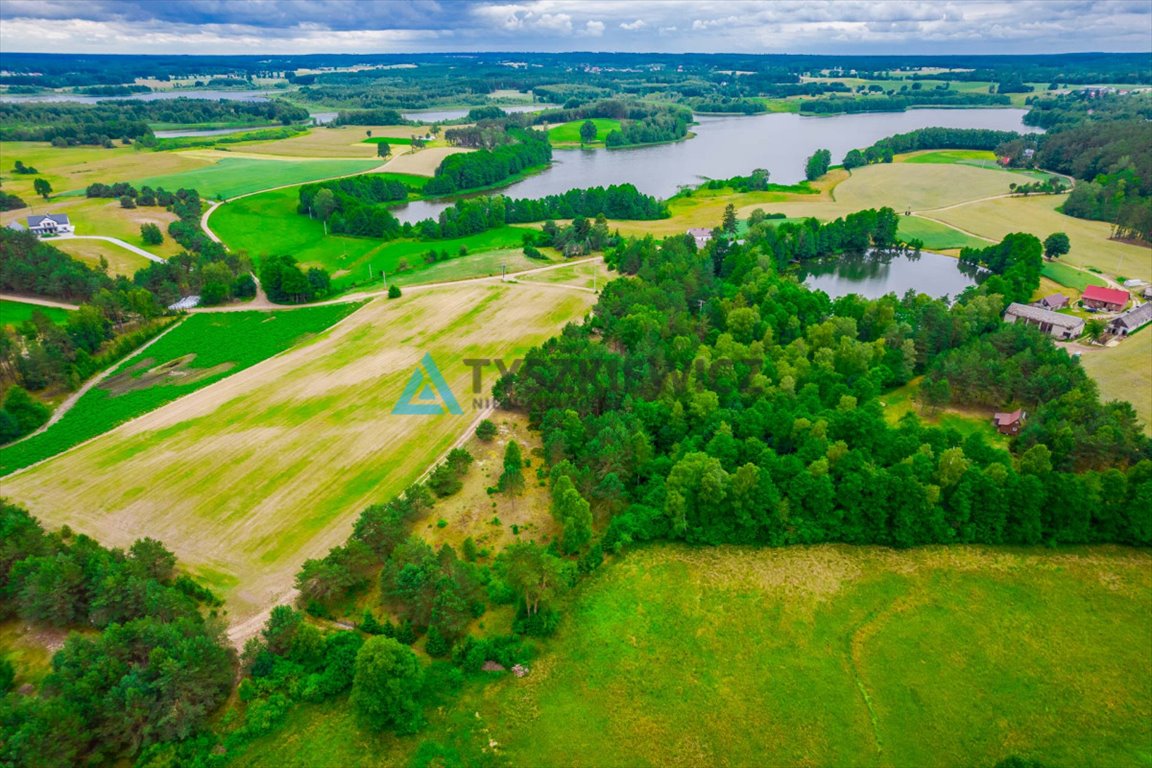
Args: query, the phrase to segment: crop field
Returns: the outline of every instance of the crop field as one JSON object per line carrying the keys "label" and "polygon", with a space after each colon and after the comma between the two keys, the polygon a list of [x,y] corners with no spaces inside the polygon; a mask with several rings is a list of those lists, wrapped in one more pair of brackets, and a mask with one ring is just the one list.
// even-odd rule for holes
{"label": "crop field", "polygon": [[147,176],[179,173],[203,167],[207,163],[202,159],[190,156],[186,153],[156,152],[132,146],[119,146],[109,149],[84,146],[56,148],[45,142],[0,142],[0,154],[4,159],[0,180],[6,192],[17,195],[36,206],[38,212],[42,212],[42,201],[32,192],[34,176],[13,174],[11,170],[16,159],[38,170],[57,193],[83,189],[93,182],[112,183],[120,181],[136,181]]}
{"label": "crop field", "polygon": [[232,761],[233,766],[411,765],[412,756],[444,750],[470,765],[495,748],[502,764],[583,766],[756,765],[812,765],[889,766],[893,765],[990,766],[1012,754],[1051,765],[1145,766],[1152,743],[1152,559],[1147,552],[1116,547],[1050,551],[960,547],[905,550],[832,545],[781,549],[647,547],[610,563],[572,599],[558,633],[522,680],[506,674],[490,685],[470,684],[451,707],[429,709],[425,736],[371,736],[358,729],[345,702],[294,710],[283,729],[254,741]]}
{"label": "crop field", "polygon": [[0,326],[19,326],[31,317],[34,312],[39,312],[43,314],[56,324],[62,325],[66,322],[70,312],[62,308],[39,305],[5,299],[0,299]]}
{"label": "crop field", "polygon": [[[374,300],[321,337],[191,394],[4,481],[6,495],[52,525],[67,524],[121,547],[144,532],[166,542],[187,568],[225,595],[234,625],[250,619],[253,632],[261,623],[260,612],[284,598],[303,559],[320,555],[347,537],[353,519],[366,504],[388,499],[418,477],[474,420],[471,370],[462,360],[476,357],[514,359],[586,313],[596,298],[590,293],[500,283],[409,291],[399,300]],[[428,416],[393,415],[391,411],[425,354],[431,354],[460,403],[462,412]]]}
{"label": "crop field", "polygon": [[981,201],[943,211],[930,212],[931,217],[978,235],[998,240],[1008,233],[1021,231],[1033,233],[1042,239],[1051,233],[1061,231],[1068,234],[1071,244],[1071,252],[1061,258],[1061,262],[1084,268],[1094,267],[1110,275],[1118,275],[1152,281],[1152,249],[1108,239],[1112,229],[1109,223],[1079,219],[1064,215],[1055,209],[1065,200],[1062,196],[1015,197]]}
{"label": "crop field", "polygon": [[[108,265],[108,274],[113,275],[132,277],[136,271],[153,263],[148,259],[132,251],[106,241],[66,238],[53,240],[51,245],[94,268],[98,268],[102,257]],[[150,246],[140,244],[147,250]]]}
{"label": "crop field", "polygon": [[473,150],[461,147],[430,147],[419,151],[394,152],[384,169],[390,172],[420,175],[429,177],[433,175],[446,156]]}
{"label": "crop field", "polygon": [[59,453],[178,398],[260,362],[325,329],[352,312],[359,305],[349,303],[278,312],[244,312],[194,314],[142,352],[127,358],[111,376],[83,395],[73,408],[45,432],[0,450],[0,473],[5,474]]}
{"label": "crop field", "polygon": [[1144,423],[1146,433],[1152,434],[1152,328],[1146,326],[1140,332],[1120,342],[1118,346],[1101,349],[1094,349],[1082,355],[1081,362],[1085,369],[1096,381],[1099,387],[1102,400],[1124,400],[1130,402]]}
{"label": "crop field", "polygon": [[[576,120],[552,126],[548,131],[549,140],[555,145],[581,145],[580,127],[587,121]],[[607,134],[613,130],[620,130],[622,126],[619,120],[595,118],[591,121],[596,125],[598,133],[596,139],[591,145],[603,145]]]}
{"label": "crop field", "polygon": [[140,183],[155,187],[162,186],[167,189],[196,188],[204,198],[225,199],[274,187],[295,184],[370,171],[380,165],[379,160],[286,160],[222,157],[215,164],[197,170],[173,175],[157,176],[141,179]]}
{"label": "crop field", "polygon": [[356,158],[371,159],[376,158],[376,148],[364,142],[369,130],[373,137],[389,140],[406,139],[410,142],[412,136],[419,136],[427,132],[427,128],[411,126],[341,126],[314,128],[304,134],[286,139],[266,142],[246,143],[243,148],[244,153],[263,154],[286,157],[315,158]]}
{"label": "crop field", "polygon": [[[413,247],[413,254],[405,258],[417,268],[411,271],[396,273],[388,281],[403,285],[426,283],[447,282],[485,276],[500,276],[502,272],[511,273],[548,266],[552,261],[528,259],[519,247],[498,248],[461,257],[457,256],[448,260],[429,265],[424,264],[416,247],[422,246],[424,251],[438,243],[403,243]],[[522,231],[516,230],[508,234],[517,244]]]}
{"label": "crop field", "polygon": [[[499,259],[505,259],[511,265],[515,257],[507,253],[477,261],[480,252],[520,247],[525,229],[507,227],[457,239],[420,242],[409,240],[383,241],[375,239],[325,234],[323,222],[296,213],[299,189],[287,188],[261,193],[228,203],[214,212],[209,223],[214,232],[232,249],[256,258],[278,254],[290,254],[303,264],[321,266],[331,270],[337,290],[369,279],[369,266],[376,277],[383,270],[402,284],[458,279],[500,272]],[[422,257],[431,249],[456,257],[462,245],[471,255],[466,265],[459,258],[429,266]],[[401,273],[396,272],[402,259],[410,268]],[[521,255],[517,261],[525,269],[524,262],[537,265]]]}

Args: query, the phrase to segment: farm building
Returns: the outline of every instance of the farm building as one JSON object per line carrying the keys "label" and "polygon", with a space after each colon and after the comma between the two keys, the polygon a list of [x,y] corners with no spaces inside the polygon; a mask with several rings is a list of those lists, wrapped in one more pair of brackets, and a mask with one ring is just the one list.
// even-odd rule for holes
{"label": "farm building", "polygon": [[1011,303],[1004,314],[1004,322],[1009,323],[1021,322],[1037,326],[1042,331],[1056,338],[1066,340],[1075,338],[1082,334],[1084,324],[1084,320],[1078,317],[1062,314],[1038,307],[1017,303]]}
{"label": "farm building", "polygon": [[995,412],[993,419],[994,425],[1001,434],[1009,435],[1013,435],[1017,434],[1027,418],[1027,413],[1020,409],[1012,412]]}
{"label": "farm building", "polygon": [[1055,311],[1066,307],[1069,302],[1069,298],[1060,293],[1041,298],[1035,305],[1042,308]]}
{"label": "farm building", "polygon": [[698,249],[703,248],[712,238],[712,231],[705,228],[691,228],[687,230],[687,234],[693,238]]}
{"label": "farm building", "polygon": [[1127,336],[1152,321],[1152,303],[1145,303],[1126,312],[1113,319],[1109,325],[1109,331],[1113,334],[1119,336]]}
{"label": "farm building", "polygon": [[[73,233],[74,229],[67,214],[46,214],[42,215],[30,216],[26,218],[27,230],[39,236]],[[9,227],[23,229],[18,224],[14,227],[10,224]]]}
{"label": "farm building", "polygon": [[1091,285],[1086,287],[1082,295],[1082,302],[1085,306],[1108,311],[1121,311],[1128,302],[1130,297],[1127,291]]}

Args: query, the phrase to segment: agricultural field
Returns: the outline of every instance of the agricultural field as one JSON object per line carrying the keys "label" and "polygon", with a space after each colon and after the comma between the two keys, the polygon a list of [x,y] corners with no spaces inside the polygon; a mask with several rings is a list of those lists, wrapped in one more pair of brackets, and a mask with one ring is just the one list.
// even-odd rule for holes
{"label": "agricultural field", "polygon": [[422,135],[427,132],[427,128],[411,126],[341,126],[333,127],[313,128],[306,133],[287,139],[274,141],[245,143],[242,148],[245,153],[274,155],[279,157],[372,159],[376,157],[376,148],[364,142],[369,130],[376,139],[391,140],[405,139],[410,142],[412,137]]}
{"label": "agricultural field", "polygon": [[385,167],[386,171],[402,174],[412,174],[431,177],[446,156],[472,150],[461,147],[430,147],[419,151],[399,152],[395,151]]}
{"label": "agricultural field", "polygon": [[1082,354],[1081,362],[1086,371],[1095,379],[1099,387],[1102,400],[1124,400],[1132,404],[1144,424],[1146,433],[1152,434],[1152,329],[1147,326],[1139,332],[1115,346],[1103,349],[1093,349]]}
{"label": "agricultural field", "polygon": [[[51,242],[53,246],[94,268],[99,268],[102,258],[108,266],[108,273],[113,276],[120,275],[131,278],[136,271],[145,267],[152,263],[149,259],[125,248],[106,241],[69,238],[60,238]],[[141,244],[142,248],[160,250],[159,247]]]}
{"label": "agricultural field", "polygon": [[156,152],[133,146],[119,146],[109,149],[86,146],[56,148],[45,142],[0,142],[0,180],[6,192],[18,195],[42,212],[42,201],[32,192],[34,176],[13,174],[12,167],[17,159],[38,170],[40,176],[48,180],[56,194],[83,189],[93,182],[112,183],[119,181],[134,181],[149,176],[180,173],[202,168],[207,161],[184,153]]}
{"label": "agricultural field", "polygon": [[271,188],[366,172],[381,166],[379,160],[330,160],[275,159],[256,156],[246,157],[229,157],[225,152],[193,151],[198,156],[215,158],[216,162],[207,167],[184,173],[140,179],[138,183],[167,189],[196,188],[204,198],[226,199]]}
{"label": "agricultural field", "polygon": [[919,239],[923,242],[925,249],[936,251],[955,251],[967,247],[983,248],[991,244],[989,241],[959,231],[941,223],[913,215],[900,217],[898,231],[900,237],[906,240]]}
{"label": "agricultural field", "polygon": [[[552,126],[548,130],[548,136],[551,143],[556,146],[581,145],[580,129],[586,120],[576,120]],[[619,120],[599,118],[595,118],[590,121],[597,127],[597,139],[587,146],[603,146],[607,134],[614,130],[620,130],[622,126]]]}
{"label": "agricultural field", "polygon": [[0,299],[0,326],[19,326],[32,317],[32,313],[39,312],[58,325],[66,324],[70,311],[61,308],[28,303],[6,299]]}
{"label": "agricultural field", "polygon": [[5,474],[57,454],[176,399],[250,367],[326,329],[356,309],[358,305],[349,303],[269,313],[255,311],[193,314],[141,352],[123,361],[109,377],[81,396],[72,409],[43,433],[0,449],[0,474]]}
{"label": "agricultural field", "polygon": [[[471,390],[472,370],[461,361],[477,357],[515,359],[587,312],[596,298],[589,292],[496,283],[413,290],[398,300],[375,300],[317,339],[150,412],[60,456],[5,479],[5,494],[53,526],[68,524],[116,546],[126,545],[144,529],[175,551],[183,566],[225,596],[236,633],[253,632],[262,624],[261,612],[286,597],[300,564],[346,539],[353,519],[365,505],[390,498],[422,474],[475,419]],[[463,411],[432,416],[393,415],[391,411],[426,353],[433,356]],[[275,318],[292,316],[293,311],[274,313]]]}
{"label": "agricultural field", "polygon": [[588,766],[757,765],[768,755],[781,764],[989,766],[1014,754],[1049,765],[1144,766],[1152,745],[1152,561],[1146,551],[1107,547],[1054,551],[967,547],[931,547],[907,551],[832,545],[780,549],[645,547],[608,564],[572,597],[559,631],[522,680],[506,674],[490,684],[470,683],[452,705],[429,708],[426,733],[412,737],[372,736],[358,729],[346,702],[299,707],[276,734],[254,740],[230,765],[409,765],[414,756],[449,754],[468,764],[495,750],[503,764]]}

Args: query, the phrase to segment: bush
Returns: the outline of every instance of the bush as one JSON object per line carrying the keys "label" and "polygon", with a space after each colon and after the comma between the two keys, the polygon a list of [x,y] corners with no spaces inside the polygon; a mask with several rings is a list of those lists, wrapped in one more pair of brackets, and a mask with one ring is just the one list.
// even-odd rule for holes
{"label": "bush", "polygon": [[483,419],[478,425],[475,432],[476,437],[483,441],[488,442],[495,438],[497,431],[496,425],[490,419]]}
{"label": "bush", "polygon": [[158,225],[151,223],[142,224],[140,230],[142,241],[148,245],[159,245],[163,243],[163,235]]}
{"label": "bush", "polygon": [[401,297],[402,293],[400,288],[397,284],[393,284],[389,286],[387,296],[389,299],[393,299]]}

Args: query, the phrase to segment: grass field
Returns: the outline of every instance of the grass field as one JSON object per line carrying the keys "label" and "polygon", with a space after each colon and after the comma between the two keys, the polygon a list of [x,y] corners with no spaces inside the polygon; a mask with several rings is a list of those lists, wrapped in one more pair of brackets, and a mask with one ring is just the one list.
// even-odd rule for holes
{"label": "grass field", "polygon": [[197,170],[173,175],[155,176],[141,179],[139,183],[168,189],[195,188],[206,198],[225,199],[274,187],[301,183],[369,171],[380,166],[380,160],[284,160],[223,157],[214,164]]}
{"label": "grass field", "polygon": [[1041,275],[1063,286],[1070,287],[1081,293],[1088,285],[1107,286],[1107,282],[1092,273],[1077,269],[1061,263],[1046,261],[1043,266]]}
{"label": "grass field", "polygon": [[[178,254],[183,249],[167,233],[168,224],[176,220],[176,216],[162,208],[154,206],[123,209],[117,200],[98,198],[86,198],[82,196],[56,197],[47,202],[41,201],[35,207],[36,213],[64,213],[69,215],[78,235],[100,235],[118,238],[165,258]],[[148,246],[144,244],[140,234],[140,226],[146,223],[156,223],[164,234],[164,242],[157,246]],[[0,226],[15,220],[23,221],[29,214],[28,209],[0,213]],[[120,259],[138,259],[141,267],[146,260],[124,249]],[[64,248],[84,248],[78,243],[70,244]],[[52,240],[54,245],[67,241],[63,239]],[[122,266],[128,266],[127,262],[122,262]]]}
{"label": "grass field", "polygon": [[56,148],[45,142],[0,142],[0,155],[4,160],[0,167],[0,182],[6,192],[18,195],[41,211],[42,201],[32,193],[34,176],[13,174],[11,168],[17,159],[37,169],[42,177],[49,181],[56,193],[82,189],[94,182],[112,183],[120,181],[136,181],[147,176],[179,173],[202,168],[207,161],[182,153],[149,151],[131,146],[119,146],[109,149],[86,146]]}
{"label": "grass field", "polygon": [[558,633],[522,680],[507,674],[491,685],[470,684],[456,703],[428,711],[430,725],[414,737],[373,736],[359,731],[345,702],[295,709],[284,729],[256,740],[231,762],[235,766],[412,765],[413,755],[445,750],[463,764],[582,767],[719,765],[990,766],[1013,754],[1053,765],[1146,766],[1152,746],[1152,565],[1148,552],[1115,548],[1052,551],[956,547],[895,551],[870,547],[829,546],[765,550],[652,546],[607,565],[572,601]]}
{"label": "grass field", "polygon": [[894,157],[895,162],[912,163],[941,163],[968,164],[993,169],[997,169],[995,153],[990,151],[974,150],[948,149],[950,150],[931,150],[914,152]]}
{"label": "grass field", "polygon": [[[347,537],[353,519],[366,504],[387,499],[416,479],[472,422],[471,369],[461,361],[476,357],[514,359],[586,313],[596,297],[589,293],[523,285],[487,284],[410,291],[398,300],[376,300],[316,340],[186,396],[71,451],[4,480],[5,494],[52,526],[67,523],[113,546],[124,546],[144,530],[170,547],[188,568],[226,596],[234,622],[255,616],[285,596],[303,559],[321,554]],[[431,353],[465,412],[459,415],[421,416],[392,415],[391,411],[424,354]]]}
{"label": "grass field", "polygon": [[[57,248],[77,259],[95,268],[99,268],[101,257],[107,262],[109,274],[132,277],[136,271],[154,262],[134,252],[114,244],[97,240],[73,239],[56,239],[51,243]],[[151,246],[140,244],[146,249]]]}
{"label": "grass field", "polygon": [[[549,139],[553,145],[581,145],[580,129],[586,120],[577,120],[556,125],[548,129],[548,135]],[[622,126],[619,120],[595,118],[591,121],[597,126],[597,138],[586,146],[603,146],[607,134],[613,130],[620,130]]]}
{"label": "grass field", "polygon": [[180,397],[247,368],[325,329],[354,310],[358,305],[350,303],[301,309],[288,312],[236,312],[193,315],[146,350],[125,360],[113,375],[86,393],[60,421],[41,434],[0,450],[0,473],[7,473],[57,454]]}
{"label": "grass field", "polygon": [[[324,224],[297,213],[298,188],[287,188],[262,193],[228,203],[215,211],[209,222],[212,229],[230,248],[256,258],[278,254],[291,254],[303,264],[321,266],[332,272],[337,290],[369,279],[369,266],[376,277],[382,270],[402,284],[473,277],[500,271],[499,260],[518,261],[520,269],[529,260],[506,253],[480,260],[480,252],[521,246],[524,229],[506,227],[463,238],[425,242],[406,240],[389,241],[324,234]],[[430,248],[457,256],[462,245],[476,258],[458,264],[453,260],[429,266],[422,257]],[[408,261],[409,271],[398,273],[397,267],[402,259]]]}
{"label": "grass field", "polygon": [[61,308],[44,306],[5,299],[0,299],[0,326],[11,326],[15,327],[21,325],[32,316],[33,312],[41,312],[56,324],[62,325],[66,322],[70,312]]}
{"label": "grass field", "polygon": [[1152,328],[1146,327],[1138,333],[1121,342],[1118,346],[1090,351],[1082,355],[1081,361],[1085,369],[1098,383],[1102,400],[1124,400],[1130,402],[1144,423],[1146,432],[1152,435]]}
{"label": "grass field", "polygon": [[264,154],[285,157],[318,158],[352,158],[371,159],[376,157],[376,147],[363,142],[370,130],[373,137],[384,139],[406,139],[410,141],[412,136],[422,135],[427,132],[427,128],[412,126],[342,126],[314,128],[304,134],[283,140],[244,144],[244,153]]}
{"label": "grass field", "polygon": [[900,216],[898,231],[900,237],[906,240],[917,238],[923,242],[925,248],[931,250],[952,250],[967,247],[985,247],[989,245],[989,241],[966,234],[946,225],[931,220],[916,216]]}
{"label": "grass field", "polygon": [[[388,280],[401,286],[422,283],[447,282],[477,277],[501,275],[502,269],[509,273],[547,266],[552,262],[527,258],[520,247],[504,247],[455,258],[425,266],[417,251],[406,258],[416,266],[414,260],[420,260],[419,269],[396,274]],[[423,251],[438,243],[407,243],[403,245],[420,246]],[[519,242],[520,229],[509,234],[514,242]]]}

